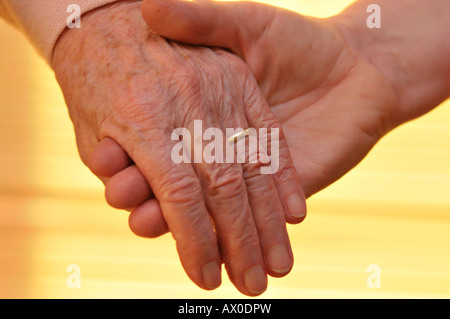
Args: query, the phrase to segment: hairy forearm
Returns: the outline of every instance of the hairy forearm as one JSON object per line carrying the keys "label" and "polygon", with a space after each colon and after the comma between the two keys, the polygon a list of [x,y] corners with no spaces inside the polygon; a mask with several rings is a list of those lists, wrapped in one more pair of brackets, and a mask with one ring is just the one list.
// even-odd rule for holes
{"label": "hairy forearm", "polygon": [[398,98],[400,114],[397,120],[400,124],[424,114],[441,103],[450,96],[450,38],[448,33],[450,29],[450,1],[446,0],[425,1],[421,0],[380,0],[376,2],[380,7],[381,28],[368,28],[367,19],[371,13],[366,10],[373,0],[363,0],[357,2],[333,18],[351,46],[374,64],[389,80]]}

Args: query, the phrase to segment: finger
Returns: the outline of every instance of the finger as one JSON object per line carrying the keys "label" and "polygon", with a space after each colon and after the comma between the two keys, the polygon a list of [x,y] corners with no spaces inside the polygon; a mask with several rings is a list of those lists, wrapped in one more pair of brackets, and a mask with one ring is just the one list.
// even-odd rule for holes
{"label": "finger", "polygon": [[112,176],[106,184],[105,187],[105,196],[108,204],[117,209],[129,209],[140,205],[154,196],[144,177],[136,165],[131,165]]}
{"label": "finger", "polygon": [[146,201],[142,204],[132,210],[129,216],[129,227],[136,235],[147,238],[156,238],[165,234],[169,231],[166,223],[163,217],[159,202],[154,198]]}
{"label": "finger", "polygon": [[[249,99],[244,99],[244,105],[242,108],[236,108],[235,112],[230,116],[230,112],[224,108],[222,114],[223,121],[226,125],[250,128],[253,132],[248,137],[239,139],[238,141],[232,142],[231,146],[236,149],[238,161],[243,162],[243,175],[247,191],[249,202],[258,233],[261,249],[265,260],[266,268],[270,275],[278,277],[286,275],[291,270],[293,263],[293,256],[286,227],[283,209],[272,174],[262,174],[263,163],[258,160],[258,132],[267,122],[262,119],[254,119],[247,117],[245,111],[249,106],[245,105],[247,103],[261,103],[265,100],[261,97],[262,101],[258,100],[254,101]],[[254,90],[254,94],[260,94],[255,82]],[[245,154],[245,159],[241,158],[240,154]],[[270,110],[266,109],[265,110],[270,113]]]}
{"label": "finger", "polygon": [[249,2],[234,2],[230,3],[213,1],[156,0],[144,0],[142,6],[142,13],[147,24],[158,34],[175,41],[199,45],[222,47],[228,48],[242,57],[243,53],[247,47],[252,44],[248,41],[258,40],[254,36],[260,34],[267,26],[267,15],[272,13],[263,5],[256,6]]}
{"label": "finger", "polygon": [[[245,112],[250,125],[254,127],[264,128],[266,130],[260,130],[260,138],[266,146],[266,151],[270,153],[270,164],[266,172],[273,175],[276,187],[285,213],[286,221],[290,223],[298,223],[304,220],[306,216],[306,200],[299,176],[295,167],[281,126],[274,116],[265,100],[260,95],[255,94],[247,96]],[[254,83],[248,85],[254,86]],[[263,136],[266,131],[266,137]]]}
{"label": "finger", "polygon": [[99,142],[93,150],[90,155],[88,159],[88,167],[96,176],[101,177],[111,177],[115,174],[121,171],[133,163],[128,155],[118,143],[110,137],[106,137]]}
{"label": "finger", "polygon": [[200,178],[208,181],[204,184],[206,189],[206,202],[211,213],[219,240],[223,260],[225,264],[231,281],[243,293],[249,295],[259,295],[267,289],[267,279],[258,236],[252,214],[243,177],[242,168],[232,164],[220,164],[207,170],[205,174],[199,173]]}
{"label": "finger", "polygon": [[[191,164],[175,164],[172,160],[170,154],[174,142],[167,141],[167,127],[156,128],[157,125],[142,125],[141,129],[130,137],[123,132],[116,137],[119,142],[123,139],[137,141],[128,145],[127,151],[135,161],[158,200],[169,230],[175,240],[180,260],[189,278],[200,287],[208,290],[217,288],[221,282],[220,268],[221,262],[216,235],[207,209],[204,202],[202,189],[198,178]],[[128,123],[128,127],[135,127],[136,124]],[[154,149],[160,150],[156,158]],[[143,110],[139,109],[132,112],[139,112]]]}
{"label": "finger", "polygon": [[[254,296],[263,293],[267,287],[267,278],[258,235],[249,203],[241,165],[233,162],[229,163],[218,154],[224,154],[219,149],[225,150],[226,145],[222,135],[223,129],[216,112],[208,112],[208,120],[194,121],[193,127],[188,128],[188,132],[195,132],[192,145],[187,145],[188,138],[183,136],[183,141],[186,148],[191,150],[193,160],[197,162],[194,167],[202,184],[206,204],[212,218],[219,241],[221,254],[230,279],[237,289],[247,295]],[[215,160],[207,154],[208,146],[215,145]],[[208,133],[214,130],[213,142],[203,145],[204,140],[208,139]],[[200,133],[204,139],[195,139]],[[200,149],[201,154],[197,155]]]}
{"label": "finger", "polygon": [[[257,160],[256,142],[252,142],[250,137],[243,146],[237,145],[238,149],[243,148],[249,157],[243,165],[243,175],[253,216],[258,232],[261,247],[264,257],[267,271],[271,276],[280,277],[285,275],[291,270],[293,263],[293,256],[286,227],[283,209],[272,175],[262,174],[263,164]],[[257,137],[257,128],[254,134]],[[240,140],[244,143],[244,139]]]}

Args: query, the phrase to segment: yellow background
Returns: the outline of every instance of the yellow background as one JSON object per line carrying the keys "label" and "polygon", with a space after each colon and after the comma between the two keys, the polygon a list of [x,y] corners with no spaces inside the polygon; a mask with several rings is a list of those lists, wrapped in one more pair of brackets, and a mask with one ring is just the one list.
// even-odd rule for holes
{"label": "yellow background", "polygon": [[[36,54],[23,36],[4,22],[0,24],[0,298],[242,298],[224,275],[224,284],[214,292],[204,292],[191,283],[180,266],[172,238],[168,234],[154,241],[133,236],[127,225],[128,214],[108,207],[103,197],[103,186],[82,164],[77,154],[73,131],[61,93],[50,69]],[[383,139],[361,164],[338,182],[308,201],[309,215],[303,224],[289,227],[296,261],[292,272],[283,279],[270,279],[269,288],[263,298],[450,298],[450,105],[449,101],[422,118],[399,128]],[[350,0],[267,1],[311,15],[324,16],[335,14],[348,4]],[[72,264],[80,265],[81,272],[81,288],[68,288],[66,281],[69,275],[66,268]],[[370,274],[366,270],[373,263],[381,268],[381,288],[368,288],[366,281]]]}

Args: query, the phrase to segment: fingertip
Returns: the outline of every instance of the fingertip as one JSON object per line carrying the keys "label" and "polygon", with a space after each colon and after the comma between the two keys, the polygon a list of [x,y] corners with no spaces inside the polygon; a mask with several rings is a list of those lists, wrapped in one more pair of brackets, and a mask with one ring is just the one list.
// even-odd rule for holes
{"label": "fingertip", "polygon": [[[286,222],[293,224],[297,224],[301,222],[306,218],[307,212],[306,197],[299,177],[291,158],[287,157],[285,161],[280,161],[280,170],[274,175],[275,181],[283,207],[285,214]],[[284,146],[280,148],[285,150],[288,155],[289,153],[287,145],[284,140],[283,145]]]}
{"label": "fingertip", "polygon": [[291,224],[297,224],[302,222],[306,217],[307,211],[306,200],[303,194],[299,195],[298,193],[293,193],[288,196],[286,201],[287,203],[287,210],[285,213],[286,217],[286,221]]}
{"label": "fingertip", "polygon": [[152,30],[161,35],[168,38],[181,41],[179,37],[190,32],[184,32],[185,29],[191,30],[196,21],[190,21],[192,10],[196,7],[188,8],[186,6],[192,6],[193,3],[184,1],[160,0],[144,0],[141,5],[141,10],[144,20]]}
{"label": "fingertip", "polygon": [[158,29],[159,25],[164,22],[164,17],[167,16],[163,14],[165,10],[163,5],[170,1],[167,0],[163,1],[155,0],[144,0],[141,5],[141,10],[143,17],[145,21],[152,29],[154,28]]}
{"label": "fingertip", "polygon": [[245,287],[248,292],[246,294],[250,296],[258,296],[262,294],[266,291],[268,284],[267,276],[264,269],[261,265],[256,265],[248,270],[244,275],[244,281]]}
{"label": "fingertip", "polygon": [[283,244],[278,244],[271,248],[268,253],[266,259],[267,257],[267,269],[270,276],[275,277],[283,277],[287,275],[291,270],[293,266],[293,257],[291,249],[287,246]]}
{"label": "fingertip", "polygon": [[202,274],[203,284],[206,290],[213,290],[217,288],[221,285],[222,280],[221,279],[221,266],[218,262],[214,261],[213,261],[204,266],[202,270]]}
{"label": "fingertip", "polygon": [[302,218],[296,218],[289,214],[290,213],[285,212],[285,215],[286,223],[293,225],[297,225],[301,223],[306,219],[306,215]]}

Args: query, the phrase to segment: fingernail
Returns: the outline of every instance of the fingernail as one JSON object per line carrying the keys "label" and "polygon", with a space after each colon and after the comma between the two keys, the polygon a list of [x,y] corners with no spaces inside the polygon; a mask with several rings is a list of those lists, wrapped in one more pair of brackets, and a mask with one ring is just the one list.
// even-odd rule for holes
{"label": "fingernail", "polygon": [[292,264],[291,258],[285,245],[281,244],[271,248],[267,257],[269,266],[271,270],[276,272],[280,274],[284,274],[290,271]]}
{"label": "fingernail", "polygon": [[261,294],[266,290],[267,286],[267,278],[265,272],[262,267],[261,265],[257,265],[247,271],[244,278],[246,289],[250,292],[257,295]]}
{"label": "fingernail", "polygon": [[287,201],[288,210],[291,215],[298,218],[303,218],[306,214],[304,201],[302,200],[298,194],[295,193],[290,195]]}
{"label": "fingernail", "polygon": [[216,262],[212,262],[203,267],[202,272],[203,280],[204,284],[207,289],[215,289],[220,286],[221,282],[221,270],[219,264]]}

